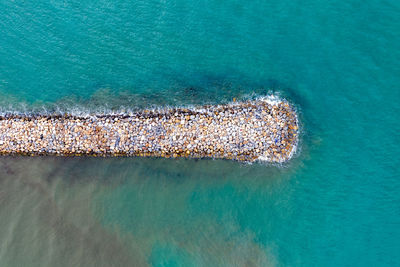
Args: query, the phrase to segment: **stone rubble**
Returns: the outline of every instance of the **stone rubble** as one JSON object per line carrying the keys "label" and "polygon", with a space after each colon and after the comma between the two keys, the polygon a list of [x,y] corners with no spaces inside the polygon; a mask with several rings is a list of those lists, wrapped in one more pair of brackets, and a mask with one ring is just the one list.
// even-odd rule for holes
{"label": "stone rubble", "polygon": [[296,150],[299,133],[297,115],[293,107],[283,100],[273,101],[260,99],[250,101],[233,103],[224,105],[167,109],[160,111],[144,110],[140,112],[128,115],[96,115],[80,117],[69,115],[17,115],[13,114],[0,117],[0,154],[7,155],[11,154],[28,155],[51,155],[78,156],[82,155],[103,156],[152,156],[170,158],[186,157],[197,158],[220,158],[251,162],[258,160],[273,162],[284,162],[290,159]]}

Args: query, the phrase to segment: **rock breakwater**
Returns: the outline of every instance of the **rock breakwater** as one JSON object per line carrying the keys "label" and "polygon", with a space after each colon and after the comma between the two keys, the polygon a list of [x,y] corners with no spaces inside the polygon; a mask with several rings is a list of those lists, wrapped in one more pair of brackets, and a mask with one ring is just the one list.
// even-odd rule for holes
{"label": "rock breakwater", "polygon": [[232,103],[224,105],[206,106],[191,108],[172,108],[160,110],[145,110],[132,114],[75,116],[69,115],[21,115],[11,114],[0,116],[0,154],[7,155],[11,154],[28,155],[51,155],[78,156],[82,155],[103,156],[151,156],[171,158],[185,157],[200,158],[220,158],[251,162],[258,160],[273,162],[285,162],[291,158],[296,149],[298,138],[298,125],[297,114],[291,105],[286,101],[274,98],[262,98],[256,100]]}

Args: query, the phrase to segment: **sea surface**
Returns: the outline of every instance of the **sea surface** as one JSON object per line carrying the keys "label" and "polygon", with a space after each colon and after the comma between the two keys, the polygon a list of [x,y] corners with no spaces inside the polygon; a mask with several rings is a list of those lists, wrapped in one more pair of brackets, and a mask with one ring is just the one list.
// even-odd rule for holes
{"label": "sea surface", "polygon": [[183,106],[223,103],[276,93],[291,102],[298,109],[302,132],[298,152],[290,162],[282,165],[247,164],[223,160],[117,158],[0,157],[0,266],[11,267],[28,266],[370,266],[400,266],[400,1],[374,0],[323,1],[319,0],[224,1],[210,0],[143,1],[99,0],[78,1],[4,0],[0,2],[0,112],[41,113],[49,112],[88,113],[126,112],[146,107]]}

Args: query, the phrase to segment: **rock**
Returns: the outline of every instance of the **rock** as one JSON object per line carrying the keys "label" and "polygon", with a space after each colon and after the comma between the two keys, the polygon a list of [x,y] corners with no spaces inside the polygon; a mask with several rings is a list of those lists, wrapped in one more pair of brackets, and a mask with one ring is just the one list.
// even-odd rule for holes
{"label": "rock", "polygon": [[267,160],[276,161],[288,160],[293,155],[289,151],[296,147],[298,135],[297,116],[290,106],[285,104],[267,104],[261,101],[228,104],[216,107],[210,106],[191,110],[177,109],[157,114],[148,110],[141,113],[121,116],[78,118],[72,116],[63,118],[53,117],[49,120],[46,116],[39,116],[35,119],[14,117],[0,119],[0,144],[3,148],[0,153],[8,153],[12,152],[33,154],[37,153],[48,154],[88,153],[95,150],[100,155],[107,153],[114,155],[134,155],[176,157],[182,156],[228,158],[252,161],[262,154],[274,153],[274,157]]}

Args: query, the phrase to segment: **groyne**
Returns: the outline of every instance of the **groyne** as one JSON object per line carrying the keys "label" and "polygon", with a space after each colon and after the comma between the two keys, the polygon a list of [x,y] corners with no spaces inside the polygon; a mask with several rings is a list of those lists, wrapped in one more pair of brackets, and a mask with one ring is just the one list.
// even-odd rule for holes
{"label": "groyne", "polygon": [[126,114],[74,116],[66,114],[62,115],[37,114],[25,115],[9,114],[0,116],[0,154],[5,155],[15,154],[22,155],[51,155],[74,156],[88,155],[95,156],[150,156],[172,158],[184,157],[201,158],[220,158],[251,162],[258,160],[272,162],[284,162],[290,159],[295,152],[298,141],[298,122],[297,115],[293,107],[286,101],[275,98],[268,97],[249,101],[237,102],[221,105],[213,105],[189,108],[168,108],[160,110],[145,110],[130,114]]}

